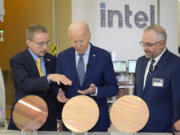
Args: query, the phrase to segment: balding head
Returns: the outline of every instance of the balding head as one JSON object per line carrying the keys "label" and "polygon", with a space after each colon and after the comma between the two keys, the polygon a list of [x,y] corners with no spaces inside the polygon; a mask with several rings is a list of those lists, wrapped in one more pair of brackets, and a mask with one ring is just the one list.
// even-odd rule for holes
{"label": "balding head", "polygon": [[162,26],[154,24],[155,25],[151,25],[144,30],[144,32],[154,31],[156,34],[157,41],[158,40],[161,41],[159,40],[164,40],[166,43],[167,37],[167,35],[165,30]]}
{"label": "balding head", "polygon": [[75,21],[77,22],[73,22],[69,27],[69,36],[73,46],[75,49],[79,54],[84,54],[86,51],[89,45],[90,38],[90,34],[89,27],[87,23],[83,21]]}
{"label": "balding head", "polygon": [[69,34],[72,32],[85,31],[88,33],[90,32],[89,29],[89,27],[87,23],[83,21],[75,21],[77,22],[72,22],[74,23],[70,24],[69,29]]}

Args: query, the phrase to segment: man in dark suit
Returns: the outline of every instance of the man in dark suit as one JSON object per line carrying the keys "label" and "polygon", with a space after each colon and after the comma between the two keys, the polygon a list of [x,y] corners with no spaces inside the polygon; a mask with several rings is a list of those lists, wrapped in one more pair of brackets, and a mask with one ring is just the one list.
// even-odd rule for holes
{"label": "man in dark suit", "polygon": [[179,114],[180,96],[180,58],[172,53],[166,48],[166,44],[167,36],[165,30],[161,26],[157,25],[148,26],[144,31],[142,39],[141,44],[145,53],[145,56],[140,57],[137,61],[136,71],[135,76],[135,94],[143,99],[147,104],[149,108],[150,114],[149,120],[145,127],[140,131],[145,132],[172,132],[172,124],[180,118]]}
{"label": "man in dark suit", "polygon": [[[71,81],[63,75],[57,74],[55,74],[56,60],[56,58],[47,52],[47,46],[49,45],[50,39],[49,41],[49,36],[47,31],[46,28],[40,25],[32,25],[34,26],[30,26],[27,30],[26,37],[26,43],[28,47],[25,51],[21,52],[14,56],[10,59],[10,65],[11,67],[14,84],[15,90],[15,99],[14,104],[12,110],[13,111],[14,106],[18,101],[20,99],[28,95],[35,95],[40,97],[44,99],[47,104],[48,108],[48,117],[46,123],[38,130],[42,130],[49,131],[56,130],[57,120],[56,110],[57,108],[57,101],[55,96],[53,96],[52,87],[53,83],[51,82],[55,82],[59,84],[61,82],[66,85],[71,85]],[[11,117],[8,129],[11,129],[16,130],[17,128],[15,124],[14,123],[12,115],[11,116]],[[36,65],[39,58],[41,59],[40,63],[40,68]]]}
{"label": "man in dark suit", "polygon": [[100,115],[99,119],[97,123],[91,131],[107,131],[110,124],[109,114],[108,109],[108,105],[106,99],[108,97],[115,96],[118,91],[117,83],[116,82],[115,75],[111,58],[110,53],[105,50],[99,48],[94,46],[90,42],[90,32],[87,23],[82,21],[78,21],[72,23],[69,27],[69,35],[72,42],[72,47],[60,53],[58,56],[56,68],[56,73],[63,74],[67,76],[72,82],[72,86],[62,86],[63,92],[61,89],[57,95],[61,95],[58,101],[64,102],[73,97],[80,94],[87,95],[94,99],[98,105],[100,111]]}

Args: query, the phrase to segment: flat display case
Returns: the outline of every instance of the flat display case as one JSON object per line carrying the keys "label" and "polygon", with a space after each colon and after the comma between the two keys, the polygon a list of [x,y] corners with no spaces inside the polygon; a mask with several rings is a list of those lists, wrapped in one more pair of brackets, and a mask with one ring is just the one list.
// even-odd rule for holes
{"label": "flat display case", "polygon": [[[135,133],[127,134],[119,132],[92,132],[78,133],[66,132],[46,131],[39,131],[35,134],[38,135],[174,135],[170,133]],[[0,130],[0,135],[34,135],[33,132],[29,132],[23,133],[20,131],[6,130],[2,131],[4,130]]]}

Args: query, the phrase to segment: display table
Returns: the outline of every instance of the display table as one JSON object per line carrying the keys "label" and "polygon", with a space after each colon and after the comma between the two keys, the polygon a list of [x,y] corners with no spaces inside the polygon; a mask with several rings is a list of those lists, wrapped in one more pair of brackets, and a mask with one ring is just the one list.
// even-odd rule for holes
{"label": "display table", "polygon": [[[88,132],[79,134],[77,133],[67,132],[63,132],[47,131],[38,131],[37,134],[34,135],[173,135],[170,133],[138,133],[130,134],[118,132]],[[0,135],[33,135],[33,132],[29,132],[23,133],[21,131],[5,130],[0,130]]]}

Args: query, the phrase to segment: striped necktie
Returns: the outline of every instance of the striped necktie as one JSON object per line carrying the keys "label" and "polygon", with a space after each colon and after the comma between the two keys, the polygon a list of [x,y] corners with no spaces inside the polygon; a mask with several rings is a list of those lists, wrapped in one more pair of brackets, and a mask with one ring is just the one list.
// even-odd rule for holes
{"label": "striped necktie", "polygon": [[153,71],[153,65],[155,62],[154,58],[153,60],[152,58],[151,62],[147,76],[146,81],[147,82],[151,75]]}
{"label": "striped necktie", "polygon": [[37,60],[37,63],[36,63],[39,73],[39,74],[41,78],[44,74],[41,67],[41,60],[40,56]]}

